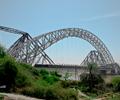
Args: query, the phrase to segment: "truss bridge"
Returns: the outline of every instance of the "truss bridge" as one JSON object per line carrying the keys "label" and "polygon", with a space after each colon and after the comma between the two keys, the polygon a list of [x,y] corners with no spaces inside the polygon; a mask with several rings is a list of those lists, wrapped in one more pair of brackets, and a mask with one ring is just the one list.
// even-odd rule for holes
{"label": "truss bridge", "polygon": [[88,64],[89,63],[95,63],[100,67],[104,69],[106,69],[110,68],[113,73],[119,74],[120,70],[119,65],[116,63],[115,62],[110,52],[106,46],[102,41],[101,39],[100,39],[94,34],[84,29],[78,28],[70,28],[62,29],[51,32],[46,33],[38,36],[36,37],[31,37],[29,33],[12,28],[1,26],[0,25],[0,30],[3,31],[7,32],[21,35],[21,36],[7,51],[9,54],[15,58],[20,62],[29,63],[27,64],[32,64],[33,66],[38,64],[41,65],[49,65],[50,67],[54,67],[55,63],[48,55],[48,54],[45,53],[45,49],[46,49],[57,42],[66,38],[73,37],[79,38],[85,40],[91,44],[91,45],[96,49],[89,52],[89,53],[83,61],[79,66],[80,69],[82,66],[83,70]]}

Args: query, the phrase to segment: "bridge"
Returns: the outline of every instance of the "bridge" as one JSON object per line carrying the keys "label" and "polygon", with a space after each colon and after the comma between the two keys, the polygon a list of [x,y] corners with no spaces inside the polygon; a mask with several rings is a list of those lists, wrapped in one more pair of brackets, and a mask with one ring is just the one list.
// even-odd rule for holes
{"label": "bridge", "polygon": [[[66,65],[61,64],[63,65],[57,64],[53,65],[47,64],[42,65],[44,64],[36,64],[35,67],[39,69],[45,69],[49,71],[55,71],[59,73],[59,74],[63,76],[62,79],[66,74],[67,72],[69,75],[69,79],[75,80],[79,80],[80,79],[80,75],[85,72],[85,73],[88,72],[88,67],[87,66],[75,65],[70,65],[66,64]],[[104,75],[109,75],[107,76],[111,75],[115,75],[120,73],[115,73],[113,69],[110,67],[114,65],[106,65],[106,67],[102,66],[98,66],[95,70],[96,73]],[[114,66],[118,66],[119,67],[117,64]]]}
{"label": "bridge", "polygon": [[[53,69],[55,64],[57,67],[57,68],[61,66],[61,65],[56,65],[54,61],[45,53],[45,49],[46,49],[57,42],[66,38],[73,37],[79,38],[85,40],[91,44],[96,50],[94,50],[90,51],[90,52],[83,61],[78,68],[79,69],[83,68],[84,70],[88,64],[89,63],[95,63],[101,68],[106,70],[107,69],[111,69],[111,72],[113,72],[117,74],[119,74],[120,70],[119,65],[116,63],[115,62],[110,52],[106,46],[102,41],[101,39],[100,39],[94,34],[86,30],[79,28],[69,28],[57,30],[55,31],[40,35],[36,37],[31,37],[29,33],[12,28],[1,26],[0,25],[0,30],[3,31],[11,33],[13,33],[21,35],[21,36],[7,51],[9,54],[15,58],[20,62],[22,62],[26,63],[31,64],[34,66],[40,64],[38,65],[49,65],[51,69],[53,66]],[[68,65],[62,65],[62,66],[66,68],[66,66],[69,68]],[[45,67],[47,66],[43,66]],[[73,69],[73,66],[72,67]]]}

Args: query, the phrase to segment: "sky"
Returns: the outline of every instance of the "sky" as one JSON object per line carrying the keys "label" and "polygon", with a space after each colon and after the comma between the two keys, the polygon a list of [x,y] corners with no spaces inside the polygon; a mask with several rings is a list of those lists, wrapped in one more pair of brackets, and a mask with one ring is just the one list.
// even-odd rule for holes
{"label": "sky", "polygon": [[[120,64],[120,45],[119,47],[120,41],[120,0],[0,0],[0,25],[15,28],[27,32],[33,37],[52,31],[65,28],[81,28],[89,31],[98,36],[104,43],[107,47],[111,53],[115,61]],[[80,64],[84,59],[90,51],[94,49],[89,43],[81,39],[75,38],[69,38],[58,42],[47,49],[45,51],[54,62],[58,64]],[[4,32],[0,31],[0,43],[6,47],[7,48],[9,48],[20,36],[15,34],[9,33]]]}

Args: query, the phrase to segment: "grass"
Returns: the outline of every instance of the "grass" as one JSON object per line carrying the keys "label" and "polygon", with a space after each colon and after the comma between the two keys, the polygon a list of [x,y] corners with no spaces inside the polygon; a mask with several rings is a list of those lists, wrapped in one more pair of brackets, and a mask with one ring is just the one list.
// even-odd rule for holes
{"label": "grass", "polygon": [[118,92],[119,93],[109,92],[110,93],[106,93],[101,95],[95,98],[103,98],[103,100],[120,100],[120,93]]}
{"label": "grass", "polygon": [[113,94],[110,98],[109,96],[108,100],[120,100],[120,94],[114,93],[116,94]]}
{"label": "grass", "polygon": [[[67,88],[67,89],[62,87],[60,78],[58,77],[60,76],[55,73],[57,72],[49,72],[45,70],[38,70],[28,65],[24,64],[19,64],[21,65],[17,64],[20,65],[16,68],[18,68],[18,72],[20,75],[19,79],[17,78],[16,77],[16,81],[19,80],[17,83],[19,84],[16,86],[14,87],[16,87],[14,91],[15,92],[26,95],[30,96],[44,99],[49,100],[56,100],[54,99],[61,100],[77,100],[77,91],[72,90],[71,88]],[[20,85],[23,83],[25,83],[24,85]],[[24,77],[21,77],[22,76]]]}
{"label": "grass", "polygon": [[[18,75],[16,79],[17,83],[21,83],[15,86],[15,88],[14,92],[15,92],[26,95],[39,98],[51,100],[56,100],[54,99],[63,100],[77,100],[77,91],[76,91],[69,87],[64,87],[64,85],[60,83],[63,82],[69,85],[73,84],[77,84],[76,82],[72,82],[72,83],[68,81],[65,81],[65,82],[60,80],[59,79],[56,75],[52,73],[48,72],[45,70],[38,70],[34,68],[29,65],[24,64],[20,63],[21,64],[16,64],[18,65],[17,67],[18,71]],[[106,98],[106,100],[119,100],[120,96],[119,92],[118,94],[111,94],[113,93],[109,94],[110,93],[102,95],[101,96],[101,97],[98,96],[94,94],[89,94],[89,98],[87,98],[82,96],[78,97],[82,100],[92,100],[96,98]],[[66,82],[69,82],[69,84],[67,83]],[[57,77],[58,79],[56,79]]]}
{"label": "grass", "polygon": [[[17,62],[12,58],[4,53],[0,54],[0,73],[2,73],[3,77],[7,74],[3,70],[5,68],[6,64],[4,64],[7,60],[10,64],[9,65],[10,70],[8,72],[12,69],[10,68],[16,67],[17,69],[17,74],[15,77],[15,81],[14,85],[10,85],[12,86],[10,90],[10,92],[13,92],[26,95],[33,97],[36,97],[42,99],[42,98],[48,100],[78,100],[78,90],[77,92],[78,87],[78,81],[69,81],[67,80],[68,76],[66,76],[65,81],[61,80],[60,79],[60,75],[56,72],[49,72],[45,70],[38,70],[31,66],[26,64]],[[106,98],[103,100],[120,100],[120,93],[115,93],[111,92],[112,90],[109,91],[109,93],[103,92],[103,90],[102,89],[102,93],[97,95],[92,93],[87,94],[86,92],[85,94],[89,95],[88,96],[88,98],[84,96],[79,96],[79,99],[82,100],[92,100],[96,98]],[[110,78],[107,78],[106,83],[112,82],[111,81],[112,77],[108,77]],[[0,95],[0,100],[3,100],[3,95]],[[2,78],[0,81],[1,82],[3,82]],[[10,76],[11,74],[7,75]],[[97,93],[99,91],[98,89]],[[15,66],[10,66],[13,65]],[[5,73],[5,75],[3,74]],[[76,87],[77,89],[75,89]],[[100,96],[97,96],[98,95]]]}
{"label": "grass", "polygon": [[0,100],[4,100],[4,96],[0,94]]}
{"label": "grass", "polygon": [[[22,63],[18,63],[16,67],[17,67],[18,71],[18,73],[16,79],[16,83],[14,87],[13,86],[14,90],[15,91],[11,91],[13,92],[26,95],[33,97],[36,97],[41,99],[52,100],[76,100],[78,99],[78,95],[76,90],[72,89],[73,88],[78,84],[76,81],[61,81],[58,76],[60,75],[56,75],[55,72],[49,72],[45,70],[38,70],[29,65],[24,64]],[[83,97],[85,96],[80,96],[79,99],[82,100],[92,100],[96,98],[105,98],[105,100],[120,100],[120,93],[109,93],[101,94],[101,96],[98,96],[94,94],[90,93],[89,96],[89,98]],[[1,96],[0,94],[0,100],[4,99],[3,98],[2,94]],[[61,83],[63,82],[63,84]],[[67,84],[67,88],[66,86]],[[71,88],[69,87],[73,87]]]}

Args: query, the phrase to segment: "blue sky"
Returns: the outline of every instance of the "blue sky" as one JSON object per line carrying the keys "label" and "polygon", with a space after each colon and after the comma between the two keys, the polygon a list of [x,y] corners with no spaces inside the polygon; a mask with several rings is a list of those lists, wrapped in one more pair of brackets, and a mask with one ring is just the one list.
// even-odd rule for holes
{"label": "blue sky", "polygon": [[[63,28],[82,28],[88,30],[98,36],[106,45],[107,46],[116,62],[120,63],[120,45],[119,47],[120,39],[120,1],[118,0],[0,0],[0,25],[11,27],[28,32],[29,33],[34,37],[35,36],[52,31]],[[90,50],[94,49],[90,44],[85,41],[81,39],[73,38],[69,38],[63,40],[47,49],[46,52],[56,63],[73,64],[80,64]],[[8,47],[17,40],[20,36],[9,33],[6,33],[1,31],[0,34],[0,42],[6,47]]]}

